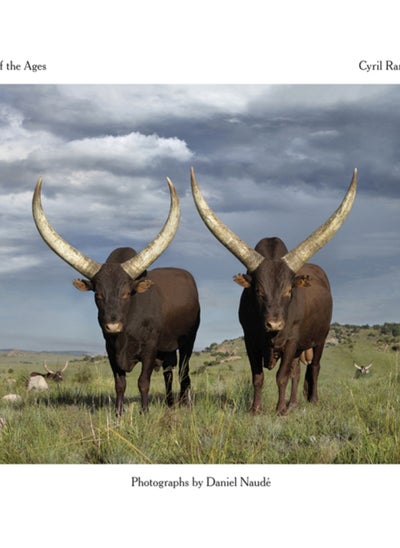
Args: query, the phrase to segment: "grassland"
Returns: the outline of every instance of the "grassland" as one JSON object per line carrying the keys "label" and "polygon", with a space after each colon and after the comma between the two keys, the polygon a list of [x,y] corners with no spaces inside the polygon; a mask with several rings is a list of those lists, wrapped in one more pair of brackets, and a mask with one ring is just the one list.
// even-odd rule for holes
{"label": "grassland", "polygon": [[[64,382],[50,385],[50,391],[42,393],[26,392],[25,381],[31,371],[40,370],[45,355],[14,351],[0,353],[0,398],[11,391],[23,396],[20,402],[12,404],[0,400],[0,418],[4,424],[0,433],[0,463],[71,463],[172,463],[176,464],[281,463],[400,463],[400,386],[399,359],[400,337],[397,323],[384,326],[332,326],[330,341],[323,356],[319,387],[320,402],[315,405],[305,402],[301,394],[299,406],[284,418],[274,415],[277,396],[274,372],[267,372],[263,394],[264,406],[262,415],[253,418],[248,411],[252,396],[249,368],[242,339],[215,344],[193,356],[190,366],[195,406],[168,408],[164,405],[164,384],[162,372],[155,372],[152,378],[150,411],[142,415],[137,387],[138,365],[128,377],[125,408],[122,419],[116,420],[114,409],[114,389],[111,370],[106,359],[71,356]],[[356,380],[353,361],[363,364],[373,362],[370,374]],[[67,356],[46,354],[45,358],[51,368],[62,365]]]}

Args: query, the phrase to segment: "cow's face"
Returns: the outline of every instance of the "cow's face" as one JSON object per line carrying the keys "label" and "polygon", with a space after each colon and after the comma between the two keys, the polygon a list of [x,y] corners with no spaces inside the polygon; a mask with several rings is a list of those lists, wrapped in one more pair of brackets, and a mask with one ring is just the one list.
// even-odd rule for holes
{"label": "cow's face", "polygon": [[285,327],[288,312],[288,308],[291,301],[293,288],[300,285],[305,286],[309,284],[303,276],[296,276],[294,272],[281,260],[274,261],[264,260],[256,270],[250,274],[242,274],[234,277],[234,281],[243,287],[250,288],[254,293],[255,300],[259,309],[265,331],[270,332],[276,332],[280,331]]}
{"label": "cow's face", "polygon": [[251,276],[251,286],[254,292],[255,298],[259,308],[263,323],[264,328],[267,332],[276,331],[281,331],[285,326],[287,315],[287,311],[291,298],[294,273],[281,261],[269,261],[265,260],[261,264]]}
{"label": "cow's face", "polygon": [[57,371],[53,373],[50,378],[55,381],[58,382],[64,381],[63,380],[63,375],[61,371]]}
{"label": "cow's face", "polygon": [[91,281],[79,279],[73,280],[73,285],[78,289],[83,291],[94,290],[96,305],[98,309],[98,316],[99,322],[104,332],[110,334],[117,334],[124,331],[126,319],[131,302],[135,294],[145,292],[154,283],[147,278],[142,278],[134,280],[123,270],[119,264],[105,263]]}
{"label": "cow's face", "polygon": [[372,364],[371,362],[368,366],[361,365],[361,366],[354,363],[354,367],[357,369],[356,372],[356,376],[358,377],[362,375],[366,375],[370,373],[369,369],[371,368]]}

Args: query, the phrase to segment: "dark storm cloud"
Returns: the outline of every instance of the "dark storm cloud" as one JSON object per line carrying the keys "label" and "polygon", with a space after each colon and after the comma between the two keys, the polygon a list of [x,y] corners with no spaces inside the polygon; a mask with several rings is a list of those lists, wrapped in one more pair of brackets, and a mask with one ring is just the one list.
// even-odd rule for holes
{"label": "dark storm cloud", "polygon": [[[205,143],[207,134],[214,136],[206,145],[204,170],[208,164],[211,175],[246,177],[261,185],[282,181],[286,185],[332,186],[344,179],[354,166],[358,166],[363,176],[363,191],[379,194],[398,196],[400,191],[398,180],[399,162],[396,144],[399,140],[400,117],[398,108],[400,100],[398,87],[383,88],[379,96],[377,88],[368,89],[369,93],[361,87],[354,89],[355,97],[340,96],[342,87],[330,86],[313,86],[310,95],[314,97],[316,103],[304,99],[311,87],[307,86],[291,87],[277,99],[282,88],[278,86],[273,93],[257,99],[249,107],[247,112],[233,120],[220,120],[209,127],[205,127],[202,136]],[[355,95],[358,88],[360,96]]]}
{"label": "dark storm cloud", "polygon": [[398,149],[400,126],[400,87],[394,86],[49,86],[0,86],[0,193],[2,206],[0,215],[2,311],[2,346],[103,348],[92,297],[75,292],[70,281],[77,274],[50,251],[37,234],[31,216],[31,196],[37,177],[44,176],[43,204],[51,223],[67,240],[96,260],[104,261],[110,250],[120,245],[131,245],[139,249],[159,232],[170,206],[165,176],[171,176],[181,197],[182,217],[177,236],[156,265],[178,265],[193,271],[198,282],[203,308],[198,347],[241,333],[236,314],[240,290],[231,280],[243,267],[210,234],[197,215],[190,193],[189,168],[194,164],[200,185],[211,206],[227,225],[253,246],[263,236],[280,235],[289,247],[295,246],[331,214],[344,195],[355,166],[359,171],[359,191],[352,213],[339,233],[315,258],[330,275],[335,301],[334,320],[349,323],[374,323],[398,320],[397,290],[400,172]]}

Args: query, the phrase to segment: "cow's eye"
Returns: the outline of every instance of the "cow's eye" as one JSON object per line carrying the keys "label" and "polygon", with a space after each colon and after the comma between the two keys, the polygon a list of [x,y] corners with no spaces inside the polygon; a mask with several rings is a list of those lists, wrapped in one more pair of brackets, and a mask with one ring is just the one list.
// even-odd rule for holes
{"label": "cow's eye", "polygon": [[129,299],[131,294],[130,291],[125,291],[122,295],[122,299],[125,300]]}
{"label": "cow's eye", "polygon": [[255,291],[257,296],[260,297],[264,297],[264,295],[265,295],[263,290],[261,289],[263,288],[257,287],[256,286]]}
{"label": "cow's eye", "polygon": [[95,298],[98,300],[103,300],[103,294],[98,292],[95,293]]}
{"label": "cow's eye", "polygon": [[292,288],[290,287],[289,287],[284,291],[283,296],[286,297],[291,297],[292,292]]}

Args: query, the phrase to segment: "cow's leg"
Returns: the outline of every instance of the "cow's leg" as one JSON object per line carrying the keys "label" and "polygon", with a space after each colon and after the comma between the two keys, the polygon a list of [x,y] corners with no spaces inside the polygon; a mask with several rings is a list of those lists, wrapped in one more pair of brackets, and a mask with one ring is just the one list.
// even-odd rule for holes
{"label": "cow's leg", "polygon": [[116,412],[117,418],[121,416],[122,412],[124,397],[126,386],[126,372],[119,368],[116,363],[110,360],[110,363],[112,368],[114,379],[115,388],[116,396]]}
{"label": "cow's leg", "polygon": [[257,365],[255,362],[251,364],[252,373],[253,393],[253,401],[250,412],[254,415],[261,413],[262,409],[262,391],[264,379],[264,372],[262,364],[259,358]]}
{"label": "cow's leg", "polygon": [[172,369],[167,369],[163,371],[164,381],[165,381],[166,399],[165,399],[167,406],[172,407],[174,403],[173,393],[172,392],[173,378],[173,374]]}
{"label": "cow's leg", "polygon": [[175,367],[177,363],[176,352],[171,352],[163,355],[163,372],[165,384],[166,392],[166,402],[169,407],[172,407],[174,403],[172,388],[173,384],[173,367]]}
{"label": "cow's leg", "polygon": [[155,356],[150,356],[152,357],[147,357],[142,360],[142,367],[141,372],[138,379],[138,386],[141,398],[141,406],[143,412],[148,412],[148,398],[150,383],[151,376],[155,361]]}
{"label": "cow's leg", "polygon": [[198,312],[196,320],[188,334],[184,339],[178,339],[179,351],[179,376],[180,386],[179,403],[191,406],[193,402],[191,386],[191,380],[189,374],[189,366],[190,358],[192,354],[198,328],[200,321],[200,312]]}
{"label": "cow's leg", "polygon": [[261,352],[251,352],[248,350],[247,352],[250,363],[252,375],[253,393],[253,400],[252,405],[250,409],[250,414],[255,415],[260,414],[262,410],[262,391],[264,380],[264,371]]}
{"label": "cow's leg", "polygon": [[265,364],[268,368],[269,363],[270,351],[267,352],[258,346],[256,341],[254,340],[252,332],[248,333],[245,332],[245,342],[246,350],[250,364],[252,376],[253,392],[253,401],[249,412],[253,415],[261,414],[262,408],[262,391],[264,380],[264,374],[263,359],[265,360]]}
{"label": "cow's leg", "polygon": [[287,386],[291,373],[293,360],[295,359],[296,347],[297,346],[295,342],[289,342],[286,346],[285,350],[282,357],[279,369],[277,373],[276,379],[278,388],[278,401],[276,411],[278,415],[285,415],[288,410],[286,404],[286,390]]}
{"label": "cow's leg", "polygon": [[301,371],[300,360],[301,359],[297,358],[292,361],[291,378],[291,391],[290,398],[288,406],[288,411],[289,411],[298,405],[297,392],[298,394],[298,387]]}
{"label": "cow's leg", "polygon": [[179,404],[192,405],[192,400],[191,381],[189,373],[189,361],[192,353],[194,342],[194,338],[193,340],[179,348],[179,377],[180,385]]}
{"label": "cow's leg", "polygon": [[117,371],[114,371],[114,376],[116,396],[116,414],[119,418],[121,416],[122,412],[124,397],[126,386],[126,373],[121,370]]}
{"label": "cow's leg", "polygon": [[191,405],[192,401],[191,380],[189,374],[189,358],[186,354],[182,356],[180,353],[179,368],[180,391],[179,398],[179,404]]}
{"label": "cow's leg", "polygon": [[313,348],[313,355],[311,363],[307,365],[304,383],[304,395],[307,400],[313,402],[318,402],[318,394],[317,387],[318,379],[320,368],[320,361],[324,347],[324,344],[322,344]]}
{"label": "cow's leg", "polygon": [[124,397],[126,386],[126,372],[120,368],[118,364],[116,352],[114,342],[106,339],[106,348],[110,364],[113,372],[115,388],[116,396],[116,413],[117,417],[121,416],[122,412]]}

